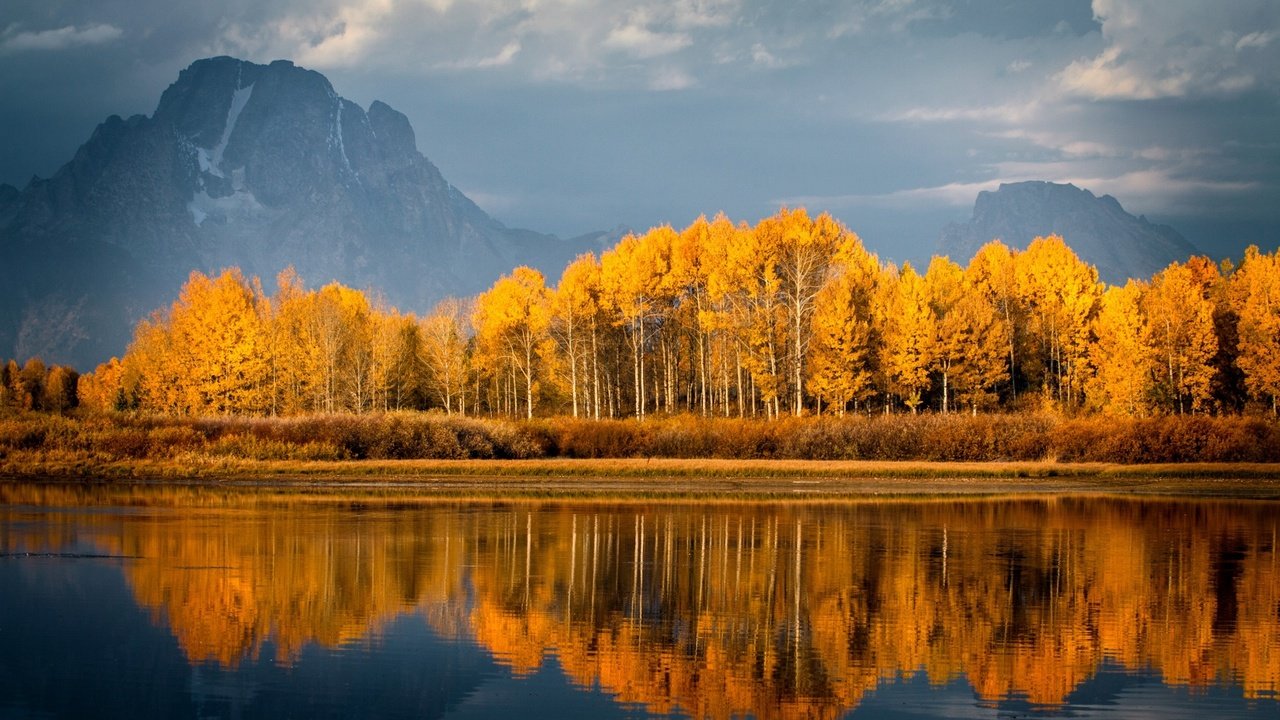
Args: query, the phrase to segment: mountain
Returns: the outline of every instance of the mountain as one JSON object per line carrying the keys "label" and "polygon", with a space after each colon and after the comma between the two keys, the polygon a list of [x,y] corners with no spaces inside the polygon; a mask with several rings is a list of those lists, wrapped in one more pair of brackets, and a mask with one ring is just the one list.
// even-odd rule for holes
{"label": "mountain", "polygon": [[1199,251],[1171,227],[1149,223],[1145,217],[1136,217],[1126,212],[1115,198],[1108,195],[1097,197],[1087,190],[1067,184],[1034,181],[1000,185],[996,191],[983,191],[978,194],[972,219],[965,223],[950,223],[942,232],[938,250],[959,262],[967,262],[980,246],[993,239],[1000,239],[1012,248],[1024,249],[1035,237],[1057,234],[1084,260],[1096,266],[1102,281],[1119,284],[1130,278],[1148,278],[1175,261],[1184,261]]}
{"label": "mountain", "polygon": [[109,117],[51,179],[34,178],[23,190],[0,185],[0,355],[33,356],[86,368],[124,350],[133,324],[151,310],[169,303],[192,269],[212,272],[234,264],[269,281],[290,264],[314,287],[334,280],[383,293],[387,301],[407,310],[423,310],[443,296],[476,294],[517,265],[526,264],[556,273],[579,251],[597,248],[605,233],[569,240],[503,226],[445,180],[437,168],[417,150],[415,132],[405,116],[379,100],[364,109],[337,94],[325,76],[281,60],[263,66],[225,56],[195,61],[163,94],[152,116]]}

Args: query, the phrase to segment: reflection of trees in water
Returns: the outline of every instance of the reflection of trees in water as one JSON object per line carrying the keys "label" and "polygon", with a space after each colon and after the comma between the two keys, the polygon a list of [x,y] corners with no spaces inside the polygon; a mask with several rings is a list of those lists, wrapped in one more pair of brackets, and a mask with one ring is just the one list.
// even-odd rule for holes
{"label": "reflection of trees in water", "polygon": [[664,711],[679,707],[696,716],[830,717],[858,704],[863,694],[885,680],[922,672],[937,684],[963,676],[988,700],[1021,695],[1036,703],[1058,704],[1106,661],[1160,673],[1167,683],[1200,687],[1232,679],[1252,698],[1275,694],[1280,673],[1280,589],[1274,504],[1058,498],[1046,500],[866,503],[837,506],[734,506],[440,505],[393,509],[308,506],[277,510],[229,509],[64,517],[67,524],[41,528],[38,538],[7,529],[6,546],[65,545],[85,536],[105,551],[139,557],[124,566],[139,601],[169,623],[190,659],[234,665],[272,640],[283,658],[293,657],[307,641],[333,646],[374,632],[397,615],[418,611],[441,635],[472,638],[517,673],[533,672],[551,652],[576,684],[599,684],[621,700]]}

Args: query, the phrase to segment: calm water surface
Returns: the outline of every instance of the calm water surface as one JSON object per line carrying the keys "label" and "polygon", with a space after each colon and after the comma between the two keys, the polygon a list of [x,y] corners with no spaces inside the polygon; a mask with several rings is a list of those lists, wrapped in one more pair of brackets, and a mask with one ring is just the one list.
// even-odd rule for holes
{"label": "calm water surface", "polygon": [[351,498],[170,489],[78,489],[4,485],[0,487],[0,717],[312,717],[519,718],[692,716],[713,718],[1130,717],[1187,718],[1280,717],[1280,569],[1276,546],[1280,505],[1275,502],[1151,500],[1081,497],[783,504],[473,503],[392,496]]}

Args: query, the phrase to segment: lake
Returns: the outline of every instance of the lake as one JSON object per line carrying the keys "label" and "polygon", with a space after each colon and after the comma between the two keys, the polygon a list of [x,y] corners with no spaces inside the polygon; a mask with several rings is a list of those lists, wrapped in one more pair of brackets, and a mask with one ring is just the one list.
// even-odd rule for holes
{"label": "lake", "polygon": [[0,489],[0,717],[317,717],[522,718],[691,716],[701,718],[1265,717],[1280,717],[1280,502],[1204,500],[1073,495],[778,503],[468,500],[421,497],[405,491],[236,491],[205,487],[90,487],[1,484]]}

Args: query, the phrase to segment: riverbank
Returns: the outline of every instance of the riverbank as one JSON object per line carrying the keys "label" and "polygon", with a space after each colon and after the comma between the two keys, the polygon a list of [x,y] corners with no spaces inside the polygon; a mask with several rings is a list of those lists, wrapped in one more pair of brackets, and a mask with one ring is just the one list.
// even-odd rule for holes
{"label": "riverbank", "polygon": [[1218,463],[1129,465],[1106,463],[1012,462],[959,463],[912,461],[899,462],[875,461],[613,459],[304,461],[260,461],[228,458],[195,460],[188,462],[141,460],[93,462],[72,459],[25,465],[11,460],[0,460],[0,480],[9,483],[38,483],[127,487],[159,485],[313,493],[488,497],[563,497],[747,499],[758,498],[829,499],[876,496],[1103,493],[1280,499],[1280,464]]}

